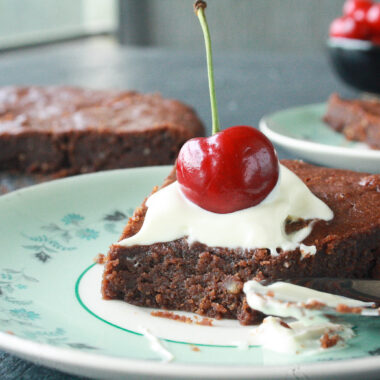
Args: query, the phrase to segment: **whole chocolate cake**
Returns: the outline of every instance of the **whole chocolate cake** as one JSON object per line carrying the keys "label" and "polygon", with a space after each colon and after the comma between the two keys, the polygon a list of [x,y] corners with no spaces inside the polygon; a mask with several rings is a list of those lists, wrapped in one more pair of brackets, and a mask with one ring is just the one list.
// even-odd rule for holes
{"label": "whole chocolate cake", "polygon": [[0,88],[0,170],[19,170],[29,172],[55,172],[63,169],[71,173],[89,172],[99,170],[139,166],[169,164],[174,162],[180,148],[187,139],[204,134],[203,126],[193,110],[179,101],[162,98],[159,94],[140,94],[136,92],[91,90],[72,87],[36,87],[8,87]]}

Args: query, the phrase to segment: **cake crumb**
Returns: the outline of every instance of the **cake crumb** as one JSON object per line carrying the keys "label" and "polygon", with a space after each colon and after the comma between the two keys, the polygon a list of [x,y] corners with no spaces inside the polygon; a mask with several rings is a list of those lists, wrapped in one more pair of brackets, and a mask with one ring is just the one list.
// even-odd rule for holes
{"label": "cake crumb", "polygon": [[16,334],[12,331],[10,330],[6,330],[8,331],[5,331],[5,333],[10,335],[14,335]]}
{"label": "cake crumb", "polygon": [[320,310],[325,307],[326,307],[326,304],[323,303],[316,300],[314,300],[312,301],[307,303],[303,305],[306,309],[315,310]]}
{"label": "cake crumb", "polygon": [[95,256],[94,261],[95,262],[99,264],[104,264],[106,260],[106,258],[104,254],[100,253],[99,254]]}
{"label": "cake crumb", "polygon": [[224,283],[224,286],[228,292],[229,293],[234,294],[238,294],[242,291],[243,287],[243,283],[232,276],[228,276]]}
{"label": "cake crumb", "polygon": [[359,182],[359,185],[367,188],[370,190],[375,190],[376,192],[380,192],[380,179],[378,176],[374,175],[370,175],[365,177],[364,178],[363,176]]}
{"label": "cake crumb", "polygon": [[281,320],[280,323],[280,325],[286,328],[291,329],[291,327],[285,322]]}
{"label": "cake crumb", "polygon": [[195,346],[191,346],[191,350],[195,352],[200,352],[200,351],[199,347]]}
{"label": "cake crumb", "polygon": [[205,317],[200,320],[195,322],[196,324],[206,326],[213,326],[213,320],[209,318]]}
{"label": "cake crumb", "polygon": [[172,312],[164,311],[152,311],[150,314],[155,317],[158,317],[170,319],[180,322],[187,323],[191,324],[194,321],[189,317],[188,317],[181,315],[176,314]]}
{"label": "cake crumb", "polygon": [[340,339],[341,339],[339,335],[334,335],[330,336],[327,332],[320,338],[321,346],[324,349],[330,348],[336,345]]}
{"label": "cake crumb", "polygon": [[191,324],[194,323],[198,325],[209,326],[213,326],[213,322],[212,319],[204,317],[204,318],[199,319],[199,317],[194,315],[194,319],[193,319],[189,317],[177,314],[173,312],[168,311],[164,311],[158,310],[160,311],[152,311],[150,314],[155,317],[167,318],[168,319],[174,320],[180,322]]}
{"label": "cake crumb", "polygon": [[360,314],[361,314],[362,310],[362,308],[358,307],[350,307],[344,304],[340,304],[336,307],[336,311],[340,313]]}
{"label": "cake crumb", "polygon": [[270,290],[265,294],[269,297],[273,297],[272,298],[274,297],[274,292]]}

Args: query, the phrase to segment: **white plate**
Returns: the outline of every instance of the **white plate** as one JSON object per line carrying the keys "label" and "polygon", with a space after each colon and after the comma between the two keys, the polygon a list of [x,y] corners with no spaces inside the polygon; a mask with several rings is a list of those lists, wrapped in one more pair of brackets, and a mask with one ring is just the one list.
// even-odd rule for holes
{"label": "white plate", "polygon": [[326,104],[314,104],[285,110],[263,117],[260,122],[260,130],[275,144],[299,158],[308,161],[325,166],[372,173],[380,173],[380,150],[371,149],[363,143],[353,142],[346,139],[344,135],[336,132],[323,122],[322,118],[325,112]]}
{"label": "white plate", "polygon": [[[101,267],[94,265],[93,259],[100,252],[104,253],[112,242],[116,241],[134,207],[139,205],[155,184],[160,184],[172,167],[152,167],[111,171],[73,177],[27,188],[0,197],[0,347],[4,350],[40,364],[79,375],[107,379],[127,378],[146,379],[188,378],[227,379],[275,379],[284,378],[321,379],[378,378],[380,373],[380,319],[353,320],[357,336],[351,340],[348,347],[342,350],[329,350],[317,356],[275,354],[256,346],[244,350],[233,345],[234,339],[239,340],[251,328],[242,326],[235,321],[216,321],[214,327],[195,325],[151,316],[148,309],[135,307],[118,301],[105,301],[101,299],[100,290]],[[161,342],[174,356],[173,362],[163,364],[161,355],[151,348],[149,340],[139,333],[140,323],[160,338]]]}

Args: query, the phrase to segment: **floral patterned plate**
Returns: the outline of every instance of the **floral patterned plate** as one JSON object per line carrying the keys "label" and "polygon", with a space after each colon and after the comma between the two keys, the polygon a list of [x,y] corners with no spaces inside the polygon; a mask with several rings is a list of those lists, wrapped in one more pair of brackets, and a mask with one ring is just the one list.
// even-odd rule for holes
{"label": "floral patterned plate", "polygon": [[291,153],[296,157],[304,159],[321,165],[345,169],[374,173],[380,173],[380,150],[371,149],[363,143],[355,142],[347,140],[343,134],[336,132],[321,120],[325,112],[326,104],[313,104],[280,111],[265,117],[260,121],[260,130],[278,146]]}
{"label": "floral patterned plate", "polygon": [[[32,361],[71,373],[98,378],[165,378],[248,378],[252,379],[301,378],[353,378],[359,375],[363,378],[377,378],[380,373],[380,319],[351,319],[357,334],[346,349],[327,351],[319,355],[311,356],[278,354],[255,347],[239,347],[231,343],[234,336],[249,334],[249,327],[241,327],[233,321],[223,321],[213,327],[193,325],[151,316],[149,310],[134,307],[118,301],[103,301],[100,296],[101,268],[92,261],[98,253],[105,253],[109,245],[117,239],[128,217],[155,185],[161,183],[171,167],[154,167],[111,171],[73,177],[27,188],[0,197],[0,348]],[[159,343],[175,357],[170,363],[165,363],[159,352],[152,349],[151,341],[138,330],[139,322],[156,333]]]}

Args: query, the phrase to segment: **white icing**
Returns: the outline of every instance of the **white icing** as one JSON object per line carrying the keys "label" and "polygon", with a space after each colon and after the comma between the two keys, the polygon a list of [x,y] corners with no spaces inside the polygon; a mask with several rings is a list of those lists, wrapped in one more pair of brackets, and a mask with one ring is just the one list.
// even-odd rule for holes
{"label": "white icing", "polygon": [[250,346],[249,340],[243,340],[234,342],[233,343],[238,349],[243,350],[248,350],[249,348],[249,344]]}
{"label": "white icing", "polygon": [[[189,243],[198,242],[211,246],[248,249],[261,248],[267,248],[271,250],[272,255],[277,255],[276,248],[284,250],[293,250],[300,246],[301,242],[310,234],[312,226],[310,225],[292,234],[285,234],[285,223],[288,216],[294,220],[301,219],[318,219],[329,220],[333,219],[333,213],[327,205],[311,193],[305,184],[291,171],[284,166],[280,165],[280,174],[278,184],[263,202],[253,207],[226,214],[217,214],[203,209],[187,199],[181,191],[178,182],[173,183],[150,196],[146,204],[148,208],[142,228],[136,235],[116,243],[123,246],[142,245],[149,245],[154,243],[172,241],[186,236]],[[303,254],[315,254],[315,247],[302,245]]]}
{"label": "white icing", "polygon": [[173,360],[174,358],[173,354],[169,352],[166,348],[164,348],[159,339],[154,335],[146,328],[142,327],[140,327],[140,332],[149,340],[151,349],[156,352],[163,358],[164,362],[169,362]]}
{"label": "white icing", "polygon": [[[268,286],[264,286],[253,280],[245,283],[243,289],[246,295],[249,306],[271,316],[264,319],[263,323],[254,331],[254,338],[257,343],[268,349],[285,353],[297,353],[310,354],[322,351],[320,339],[326,334],[339,336],[339,340],[335,348],[345,347],[346,341],[355,336],[349,325],[341,323],[332,323],[322,314],[334,310],[339,305],[345,305],[349,307],[359,307],[364,309],[362,314],[371,315],[378,315],[378,311],[365,309],[373,306],[373,304],[313,290],[308,288],[281,282],[277,282]],[[327,305],[320,310],[304,308],[305,306],[316,301]],[[288,328],[283,323],[283,319],[277,317],[291,318],[292,322],[287,322]]]}
{"label": "white icing", "polygon": [[[252,280],[245,283],[243,289],[246,295],[248,304],[254,309],[259,310],[268,315],[273,315],[281,317],[293,317],[299,319],[308,316],[314,317],[314,315],[332,311],[328,309],[334,309],[340,305],[356,308],[371,308],[374,304],[314,290],[312,289],[283,282],[276,282],[268,286],[265,286],[256,281]],[[324,308],[320,310],[311,309],[307,309],[303,306],[312,304],[314,302],[318,302],[324,304]],[[372,311],[378,314],[377,310]]]}
{"label": "white icing", "polygon": [[354,336],[354,332],[349,326],[342,324],[334,324],[326,320],[307,325],[299,321],[291,322],[286,323],[289,327],[285,327],[283,320],[277,317],[269,316],[262,321],[264,322],[253,331],[253,339],[256,343],[269,350],[287,354],[301,354],[307,355],[320,353],[324,351],[320,339],[326,332],[329,336],[338,335],[340,338],[336,345],[330,348],[335,349],[345,347],[345,342]]}

